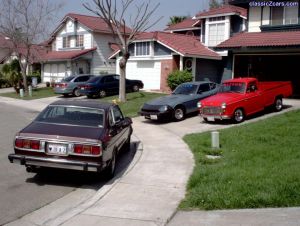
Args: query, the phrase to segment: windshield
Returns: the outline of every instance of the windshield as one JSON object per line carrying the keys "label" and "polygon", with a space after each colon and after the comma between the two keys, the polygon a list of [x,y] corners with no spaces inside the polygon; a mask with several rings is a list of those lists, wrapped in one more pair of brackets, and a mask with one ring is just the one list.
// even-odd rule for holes
{"label": "windshield", "polygon": [[245,83],[237,82],[227,82],[222,84],[219,90],[219,93],[225,93],[229,92],[238,93],[244,93],[245,91]]}
{"label": "windshield", "polygon": [[47,123],[60,124],[73,125],[93,127],[103,127],[104,115],[104,110],[99,109],[87,108],[68,106],[48,106],[44,111],[39,114],[35,121],[40,122]]}
{"label": "windshield", "polygon": [[71,76],[64,78],[60,81],[65,82],[70,82],[73,78],[74,80],[75,76]]}
{"label": "windshield", "polygon": [[182,94],[186,95],[195,94],[197,90],[197,88],[198,86],[194,84],[184,83],[186,84],[182,84],[177,87],[173,93],[174,94]]}

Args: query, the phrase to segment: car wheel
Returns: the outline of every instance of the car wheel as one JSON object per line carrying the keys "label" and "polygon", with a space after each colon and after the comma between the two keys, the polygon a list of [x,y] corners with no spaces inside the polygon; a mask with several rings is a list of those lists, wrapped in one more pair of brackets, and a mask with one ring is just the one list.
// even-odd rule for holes
{"label": "car wheel", "polygon": [[244,121],[244,116],[245,118],[244,113],[244,112],[240,107],[238,110],[237,108],[234,112],[234,116],[233,119],[235,123],[242,123],[240,122]]}
{"label": "car wheel", "polygon": [[139,90],[139,86],[138,85],[134,85],[132,89],[134,93],[135,92],[138,92]]}
{"label": "car wheel", "polygon": [[185,116],[185,112],[183,108],[182,107],[178,107],[176,108],[175,109],[174,114],[174,118],[176,121],[180,121],[183,120]]}
{"label": "car wheel", "polygon": [[276,98],[274,105],[275,111],[279,111],[278,112],[282,110],[283,106],[282,99],[280,98]]}
{"label": "car wheel", "polygon": [[77,88],[76,87],[73,91],[73,95],[76,97],[79,97],[80,95],[79,89]]}
{"label": "car wheel", "polygon": [[208,122],[208,119],[207,118],[203,118],[204,122]]}
{"label": "car wheel", "polygon": [[105,177],[106,179],[110,179],[114,177],[116,164],[116,151],[114,151],[112,155],[112,158],[109,164],[105,170]]}
{"label": "car wheel", "polygon": [[99,92],[99,96],[100,98],[104,98],[106,95],[106,91],[104,90],[100,90]]}

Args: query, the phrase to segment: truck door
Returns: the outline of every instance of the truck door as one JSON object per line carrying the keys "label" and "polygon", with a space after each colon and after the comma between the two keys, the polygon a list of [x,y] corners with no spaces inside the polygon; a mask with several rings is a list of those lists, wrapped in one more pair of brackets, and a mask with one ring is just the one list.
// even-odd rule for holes
{"label": "truck door", "polygon": [[258,90],[256,82],[250,82],[248,84],[246,92],[245,105],[246,114],[252,114],[259,111],[263,110],[264,106],[263,105],[263,101],[261,91]]}

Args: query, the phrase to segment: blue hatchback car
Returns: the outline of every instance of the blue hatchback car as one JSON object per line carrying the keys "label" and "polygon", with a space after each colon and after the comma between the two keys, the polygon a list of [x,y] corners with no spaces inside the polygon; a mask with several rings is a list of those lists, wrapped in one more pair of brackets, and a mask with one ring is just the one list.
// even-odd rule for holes
{"label": "blue hatchback car", "polygon": [[[119,75],[113,74],[110,75],[96,76],[87,81],[86,83],[79,86],[79,92],[81,95],[85,95],[89,98],[91,98],[95,96],[98,97],[102,98],[108,95],[109,94],[117,94],[119,91]],[[136,92],[143,88],[144,86],[143,82],[139,80],[132,80],[126,79],[126,90]]]}

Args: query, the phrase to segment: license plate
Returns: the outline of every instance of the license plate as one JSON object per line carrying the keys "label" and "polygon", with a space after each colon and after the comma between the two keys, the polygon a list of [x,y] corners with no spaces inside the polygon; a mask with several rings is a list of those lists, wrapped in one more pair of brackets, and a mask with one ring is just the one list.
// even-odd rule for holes
{"label": "license plate", "polygon": [[82,87],[81,86],[81,90],[84,90],[86,88]]}
{"label": "license plate", "polygon": [[56,85],[57,88],[59,88],[59,85]]}
{"label": "license plate", "polygon": [[67,145],[59,144],[55,144],[49,143],[47,146],[47,152],[48,154],[57,155],[67,155]]}
{"label": "license plate", "polygon": [[213,117],[207,117],[207,120],[210,121],[215,121],[215,118]]}
{"label": "license plate", "polygon": [[150,115],[150,119],[155,120],[159,119],[158,118],[158,116],[156,115]]}

